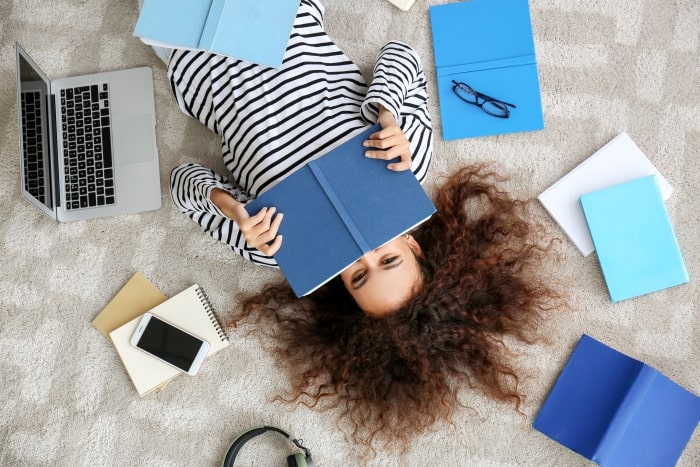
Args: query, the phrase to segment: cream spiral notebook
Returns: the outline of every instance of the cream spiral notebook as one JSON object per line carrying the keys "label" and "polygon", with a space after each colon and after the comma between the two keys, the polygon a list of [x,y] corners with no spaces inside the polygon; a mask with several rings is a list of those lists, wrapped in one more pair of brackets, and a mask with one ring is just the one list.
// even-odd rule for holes
{"label": "cream spiral notebook", "polygon": [[[228,339],[215,314],[207,297],[199,285],[195,284],[151,309],[148,311],[158,316],[209,342],[210,348],[207,358],[230,345]],[[178,370],[168,365],[140,350],[133,347],[129,341],[141,318],[140,315],[108,333],[139,395],[142,396],[161,386],[182,373]],[[206,359],[204,364],[206,368]]]}

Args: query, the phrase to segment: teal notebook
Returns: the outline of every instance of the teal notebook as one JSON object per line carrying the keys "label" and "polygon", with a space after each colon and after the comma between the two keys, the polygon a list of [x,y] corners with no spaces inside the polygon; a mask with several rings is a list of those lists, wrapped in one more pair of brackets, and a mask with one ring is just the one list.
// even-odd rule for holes
{"label": "teal notebook", "polygon": [[135,27],[134,35],[140,37],[144,43],[161,47],[204,50],[276,68],[281,66],[299,5],[299,0],[271,0],[264,2],[257,0],[145,0]]}
{"label": "teal notebook", "polygon": [[654,175],[651,175],[582,195],[580,200],[597,254],[603,275],[612,301],[616,302],[686,283],[689,278],[671,222]]}

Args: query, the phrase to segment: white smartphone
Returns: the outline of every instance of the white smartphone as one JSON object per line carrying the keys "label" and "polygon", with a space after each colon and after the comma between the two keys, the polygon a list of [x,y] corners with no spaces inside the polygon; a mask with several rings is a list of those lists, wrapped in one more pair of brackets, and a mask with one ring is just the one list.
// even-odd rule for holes
{"label": "white smartphone", "polygon": [[152,314],[147,311],[143,316],[130,340],[131,345],[190,375],[195,375],[200,368],[210,348],[210,343]]}

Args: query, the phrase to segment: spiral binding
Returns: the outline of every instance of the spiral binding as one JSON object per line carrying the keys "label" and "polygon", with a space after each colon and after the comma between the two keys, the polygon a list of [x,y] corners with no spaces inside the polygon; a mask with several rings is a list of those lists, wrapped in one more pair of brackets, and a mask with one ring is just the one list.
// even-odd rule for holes
{"label": "spiral binding", "polygon": [[196,292],[205,309],[208,316],[210,320],[214,326],[220,338],[223,342],[227,342],[228,339],[224,330],[213,309],[210,301],[208,297],[201,287],[197,286]]}

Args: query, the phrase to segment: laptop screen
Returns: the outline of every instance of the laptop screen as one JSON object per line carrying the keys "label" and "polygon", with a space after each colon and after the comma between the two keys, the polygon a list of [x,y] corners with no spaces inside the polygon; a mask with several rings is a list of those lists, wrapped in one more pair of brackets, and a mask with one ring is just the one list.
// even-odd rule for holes
{"label": "laptop screen", "polygon": [[18,52],[18,103],[22,159],[22,186],[24,193],[34,199],[36,203],[45,206],[49,211],[53,211],[54,204],[53,200],[50,146],[49,118],[52,116],[49,107],[49,84],[26,58]]}

